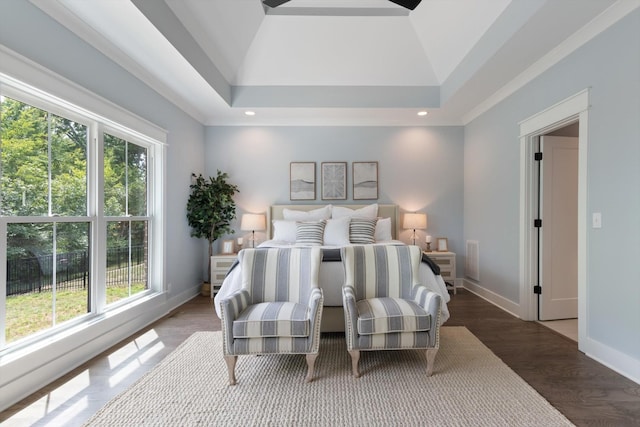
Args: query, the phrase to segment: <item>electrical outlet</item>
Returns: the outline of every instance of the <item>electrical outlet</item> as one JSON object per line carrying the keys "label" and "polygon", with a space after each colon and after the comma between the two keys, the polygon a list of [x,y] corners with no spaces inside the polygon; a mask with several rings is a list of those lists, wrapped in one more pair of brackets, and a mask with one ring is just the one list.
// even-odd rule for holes
{"label": "electrical outlet", "polygon": [[602,217],[600,212],[594,212],[592,215],[592,228],[602,228]]}

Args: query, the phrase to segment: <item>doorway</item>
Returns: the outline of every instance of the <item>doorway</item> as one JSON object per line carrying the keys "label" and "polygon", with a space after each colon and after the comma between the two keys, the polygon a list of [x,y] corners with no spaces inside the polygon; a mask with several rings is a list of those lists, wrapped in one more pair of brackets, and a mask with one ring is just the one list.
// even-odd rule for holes
{"label": "doorway", "polygon": [[[587,141],[589,97],[589,90],[587,89],[527,119],[520,123],[521,162],[520,211],[520,300],[521,316],[524,320],[539,321],[538,309],[545,305],[544,301],[539,304],[538,297],[545,295],[545,284],[541,283],[544,271],[550,269],[549,261],[544,261],[545,237],[536,220],[541,219],[543,228],[546,222],[542,214],[544,198],[542,204],[538,202],[539,178],[544,178],[546,174],[542,169],[542,163],[535,161],[540,142],[559,136],[577,137],[577,174],[575,167],[571,175],[577,178],[577,190],[573,187],[572,194],[576,201],[576,210],[570,215],[575,233],[572,245],[575,256],[575,266],[574,270],[577,284],[577,295],[573,302],[577,307],[578,348],[581,349],[581,342],[585,342],[587,321],[586,304],[586,255],[587,215],[586,194],[587,172]],[[547,288],[547,295],[557,300],[568,300],[561,290],[557,292]],[[547,255],[551,254],[552,260],[556,258],[553,253],[555,244],[545,251]],[[561,255],[569,250],[563,247],[556,250],[556,255]],[[553,240],[552,235],[546,237],[548,243]],[[553,201],[546,204],[558,207]],[[565,274],[561,269],[558,278]],[[558,194],[566,193],[566,188]]]}
{"label": "doorway", "polygon": [[578,338],[578,283],[577,279],[578,185],[579,121],[540,136],[538,143],[538,155],[535,160],[538,164],[538,202],[537,211],[541,220],[538,232],[538,259],[537,308],[538,321],[547,327],[577,342]]}
{"label": "doorway", "polygon": [[[577,232],[578,208],[577,203],[578,181],[578,122],[541,136],[538,142],[538,155],[535,160],[538,164],[538,202],[537,211],[541,220],[538,224],[538,277],[536,290],[538,307],[537,316],[539,321],[545,321],[565,319],[573,319],[578,317],[577,254]],[[569,133],[575,128],[576,135]]]}

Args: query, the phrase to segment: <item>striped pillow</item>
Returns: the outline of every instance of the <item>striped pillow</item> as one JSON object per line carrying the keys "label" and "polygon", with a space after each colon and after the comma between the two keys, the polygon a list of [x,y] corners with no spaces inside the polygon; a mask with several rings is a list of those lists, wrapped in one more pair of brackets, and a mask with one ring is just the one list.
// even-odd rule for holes
{"label": "striped pillow", "polygon": [[371,218],[351,218],[349,230],[349,239],[352,244],[371,244],[375,243],[375,234],[376,224],[378,220],[377,218],[369,219]]}
{"label": "striped pillow", "polygon": [[326,224],[326,220],[319,221],[300,221],[296,222],[296,245],[301,245],[305,246],[310,245],[322,245],[323,243],[324,229]]}

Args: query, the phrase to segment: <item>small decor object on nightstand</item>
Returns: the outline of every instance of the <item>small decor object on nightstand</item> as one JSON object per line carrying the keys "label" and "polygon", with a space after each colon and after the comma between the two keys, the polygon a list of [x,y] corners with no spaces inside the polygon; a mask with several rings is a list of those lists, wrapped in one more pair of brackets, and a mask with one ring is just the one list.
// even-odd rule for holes
{"label": "small decor object on nightstand", "polygon": [[432,235],[427,235],[425,238],[426,247],[425,251],[427,252],[431,252]]}
{"label": "small decor object on nightstand", "polygon": [[232,254],[235,252],[234,247],[234,241],[232,240],[224,240],[222,243],[222,249],[221,253],[224,254]]}
{"label": "small decor object on nightstand", "polygon": [[448,239],[446,238],[437,238],[437,249],[435,249],[439,252],[448,252]]}

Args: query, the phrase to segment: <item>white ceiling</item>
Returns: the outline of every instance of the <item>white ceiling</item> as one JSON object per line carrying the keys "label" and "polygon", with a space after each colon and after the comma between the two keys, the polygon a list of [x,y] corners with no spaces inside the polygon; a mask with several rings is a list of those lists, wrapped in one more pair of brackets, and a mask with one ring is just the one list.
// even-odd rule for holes
{"label": "white ceiling", "polygon": [[[205,125],[415,125],[464,124],[512,88],[535,76],[536,69],[559,59],[638,5],[637,1],[624,0],[423,0],[413,12],[385,0],[293,0],[275,9],[264,8],[260,0],[31,0],[32,2]],[[430,114],[419,118],[416,113],[424,108]],[[257,113],[251,118],[243,113],[250,109]]]}

